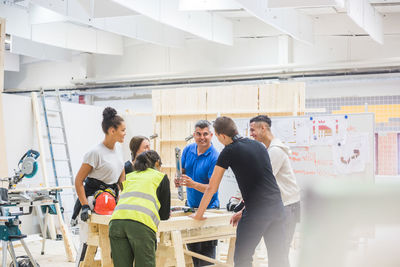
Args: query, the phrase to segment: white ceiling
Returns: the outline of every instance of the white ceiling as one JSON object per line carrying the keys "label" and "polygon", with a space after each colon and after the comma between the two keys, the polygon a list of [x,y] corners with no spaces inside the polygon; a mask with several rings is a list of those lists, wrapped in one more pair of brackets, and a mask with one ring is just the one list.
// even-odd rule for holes
{"label": "white ceiling", "polygon": [[71,55],[81,52],[87,52],[96,54],[123,55],[124,47],[146,43],[169,47],[184,47],[188,39],[195,39],[234,47],[236,38],[256,38],[264,36],[276,36],[287,35],[308,45],[313,44],[315,36],[322,35],[336,36],[353,34],[367,35],[379,45],[383,44],[385,34],[400,34],[400,26],[391,22],[400,20],[400,1],[377,0],[229,0],[60,0],[6,0],[0,2],[0,17],[6,18],[6,32],[11,36],[10,53],[43,60],[67,60]]}

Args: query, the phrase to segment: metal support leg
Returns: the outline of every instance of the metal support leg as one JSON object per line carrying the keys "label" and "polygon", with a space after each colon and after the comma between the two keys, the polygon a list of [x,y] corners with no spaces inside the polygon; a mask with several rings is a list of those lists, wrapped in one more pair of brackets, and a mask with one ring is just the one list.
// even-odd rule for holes
{"label": "metal support leg", "polygon": [[9,242],[2,240],[2,266],[6,266],[7,262],[7,253],[8,245],[7,243]]}
{"label": "metal support leg", "polygon": [[42,232],[42,238],[43,236],[42,242],[42,246],[41,255],[44,255],[45,248],[45,244],[47,236],[47,227],[48,213],[48,209],[46,209],[46,211],[44,215],[44,224]]}
{"label": "metal support leg", "polygon": [[12,258],[13,264],[14,262],[14,267],[17,267],[18,265],[16,258],[16,256],[12,242],[13,241],[8,241],[7,244],[8,242],[8,247],[10,254]]}
{"label": "metal support leg", "polygon": [[31,262],[34,267],[38,267],[32,256],[32,255],[29,250],[26,244],[23,239],[20,239],[20,241],[26,252]]}

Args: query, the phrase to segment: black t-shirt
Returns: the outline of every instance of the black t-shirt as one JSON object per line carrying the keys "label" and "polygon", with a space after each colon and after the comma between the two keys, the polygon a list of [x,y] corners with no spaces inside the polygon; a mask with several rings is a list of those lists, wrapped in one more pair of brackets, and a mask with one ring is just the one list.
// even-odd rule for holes
{"label": "black t-shirt", "polygon": [[220,154],[216,165],[226,169],[231,168],[236,178],[240,190],[245,203],[246,209],[249,210],[262,208],[264,211],[266,207],[282,206],[281,194],[273,173],[267,149],[262,143],[246,138],[240,138],[224,148]]}

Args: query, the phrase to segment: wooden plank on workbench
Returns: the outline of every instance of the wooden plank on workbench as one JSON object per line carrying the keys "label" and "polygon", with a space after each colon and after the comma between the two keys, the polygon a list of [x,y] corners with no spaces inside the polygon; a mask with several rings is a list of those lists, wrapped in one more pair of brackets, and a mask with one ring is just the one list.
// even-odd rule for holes
{"label": "wooden plank on workbench", "polygon": [[205,215],[207,218],[206,220],[200,221],[195,220],[186,216],[178,217],[173,217],[166,221],[161,221],[158,228],[160,232],[166,231],[179,230],[185,230],[189,229],[205,227],[209,227],[225,225],[229,225],[230,221],[232,215],[228,213],[229,214],[219,214],[208,212],[206,212]]}
{"label": "wooden plank on workbench", "polygon": [[[191,218],[187,216],[173,217],[165,221],[161,221],[158,227],[159,232],[171,231],[176,230],[184,230],[205,227],[221,226],[225,225],[229,225],[232,214],[230,213],[219,213],[211,211],[206,211],[204,215],[207,219],[202,221],[198,221]],[[100,215],[93,213],[90,218],[90,223],[96,223],[102,225],[108,225],[112,215]]]}
{"label": "wooden plank on workbench", "polygon": [[101,215],[94,213],[93,212],[90,216],[90,218],[89,223],[103,225],[108,225],[110,221],[111,217],[111,215]]}
{"label": "wooden plank on workbench", "polygon": [[225,225],[227,226],[212,227],[193,229],[182,231],[182,235],[183,243],[187,243],[200,242],[209,240],[213,240],[225,238],[236,235],[236,228],[230,225]]}

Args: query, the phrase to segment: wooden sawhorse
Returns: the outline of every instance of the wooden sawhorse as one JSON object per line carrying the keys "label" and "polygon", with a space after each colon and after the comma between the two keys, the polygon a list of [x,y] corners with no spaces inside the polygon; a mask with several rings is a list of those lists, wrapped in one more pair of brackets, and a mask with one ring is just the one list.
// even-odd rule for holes
{"label": "wooden sawhorse", "polygon": [[[207,219],[203,221],[197,221],[190,218],[184,213],[175,213],[169,220],[160,222],[158,229],[159,241],[156,253],[156,261],[158,267],[184,267],[192,265],[192,256],[209,261],[215,264],[214,266],[233,266],[233,255],[235,244],[235,239],[236,229],[229,224],[232,215],[231,213],[215,210],[210,210],[205,213]],[[108,226],[111,216],[105,215],[92,214],[89,222],[88,245],[84,260],[79,267],[113,267],[111,256],[111,252],[108,234]],[[217,239],[229,239],[229,246],[227,258],[227,263],[201,255],[187,250],[186,244]],[[101,250],[101,260],[94,260],[98,246]]]}

